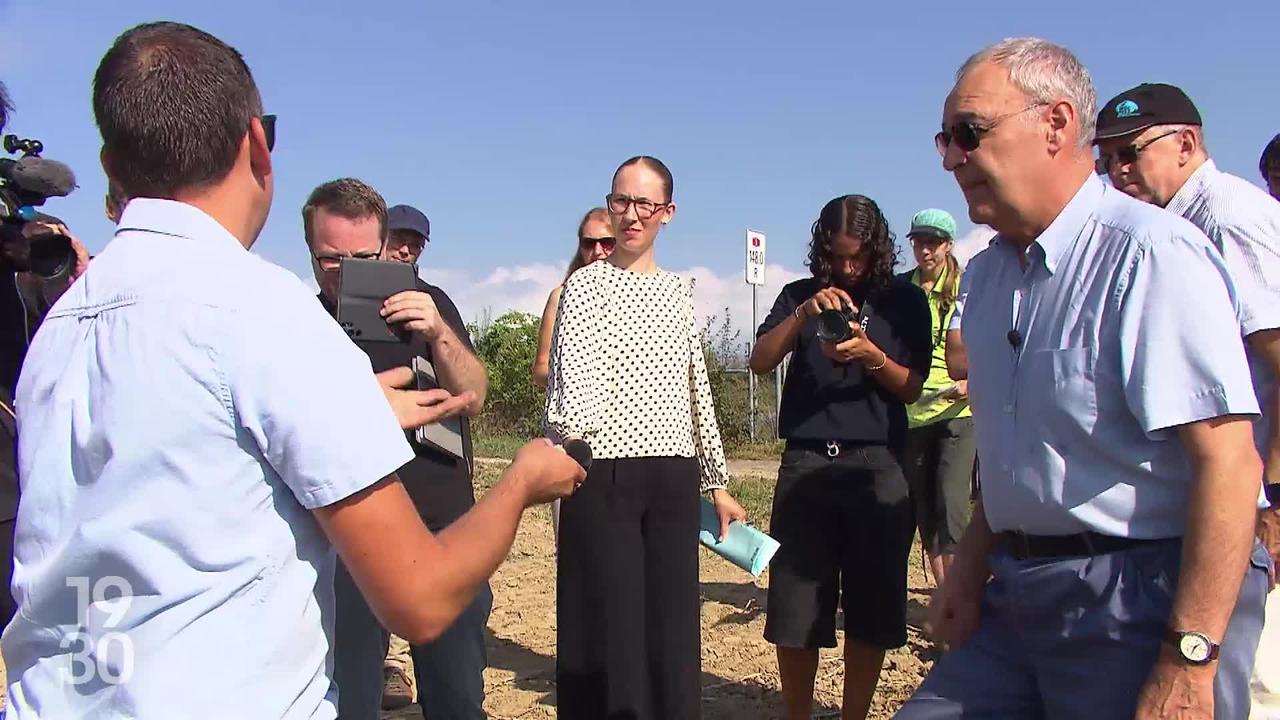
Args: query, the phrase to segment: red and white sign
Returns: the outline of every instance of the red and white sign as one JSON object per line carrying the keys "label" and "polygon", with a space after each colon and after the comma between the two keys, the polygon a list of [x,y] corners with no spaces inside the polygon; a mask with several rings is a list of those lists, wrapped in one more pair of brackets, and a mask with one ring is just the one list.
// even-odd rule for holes
{"label": "red and white sign", "polygon": [[746,233],[746,283],[754,285],[765,285],[766,252],[766,237],[764,233],[748,229]]}

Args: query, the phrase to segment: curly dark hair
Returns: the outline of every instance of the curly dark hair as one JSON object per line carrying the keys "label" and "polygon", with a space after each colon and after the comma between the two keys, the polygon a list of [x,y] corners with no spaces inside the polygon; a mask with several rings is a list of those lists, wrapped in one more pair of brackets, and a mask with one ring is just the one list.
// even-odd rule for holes
{"label": "curly dark hair", "polygon": [[833,238],[843,233],[860,239],[869,260],[867,273],[858,282],[871,293],[886,289],[893,278],[897,255],[895,237],[878,205],[868,197],[860,195],[845,195],[829,201],[823,208],[818,219],[813,225],[807,265],[815,278],[825,285],[830,285],[832,281],[831,255]]}

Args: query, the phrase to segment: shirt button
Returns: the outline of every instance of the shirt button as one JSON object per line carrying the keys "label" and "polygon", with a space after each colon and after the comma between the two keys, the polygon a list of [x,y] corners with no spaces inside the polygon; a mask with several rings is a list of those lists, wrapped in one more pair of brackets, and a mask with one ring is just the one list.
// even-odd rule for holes
{"label": "shirt button", "polygon": [[1010,471],[1010,466],[1007,464],[1002,464],[1001,466],[1001,470],[1006,473]]}
{"label": "shirt button", "polygon": [[1013,404],[1006,404],[1004,407],[1004,411],[1009,414],[1013,413],[1014,409],[1014,408]]}

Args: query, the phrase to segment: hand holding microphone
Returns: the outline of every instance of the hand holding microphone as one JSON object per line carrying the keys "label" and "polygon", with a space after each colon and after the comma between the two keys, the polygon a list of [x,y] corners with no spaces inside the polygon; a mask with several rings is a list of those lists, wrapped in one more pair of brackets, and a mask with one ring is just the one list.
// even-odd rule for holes
{"label": "hand holding microphone", "polygon": [[591,463],[591,448],[585,441],[577,438],[567,439],[563,445],[556,445],[544,438],[531,440],[516,453],[509,472],[517,473],[523,481],[527,491],[526,507],[549,502],[572,494],[585,479],[587,469]]}

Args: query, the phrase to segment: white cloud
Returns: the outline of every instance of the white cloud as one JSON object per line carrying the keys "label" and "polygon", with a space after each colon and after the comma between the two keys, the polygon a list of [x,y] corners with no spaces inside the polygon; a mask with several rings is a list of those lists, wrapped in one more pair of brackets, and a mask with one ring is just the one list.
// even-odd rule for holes
{"label": "white cloud", "polygon": [[996,232],[988,226],[983,225],[974,227],[954,242],[953,253],[962,266],[967,264],[972,257],[987,247],[991,239],[995,236]]}

